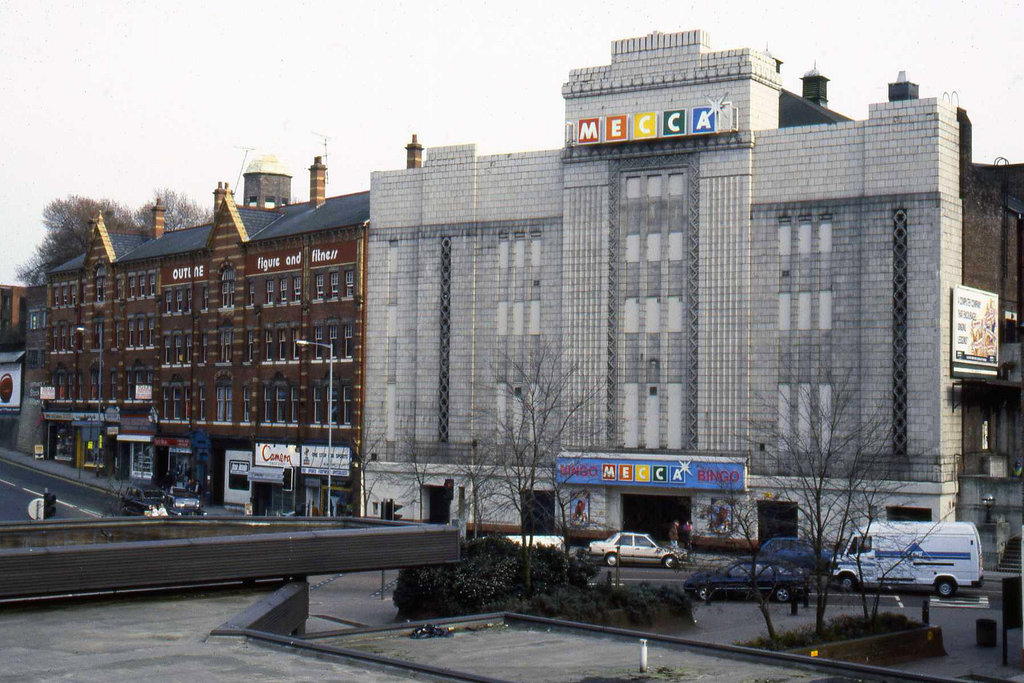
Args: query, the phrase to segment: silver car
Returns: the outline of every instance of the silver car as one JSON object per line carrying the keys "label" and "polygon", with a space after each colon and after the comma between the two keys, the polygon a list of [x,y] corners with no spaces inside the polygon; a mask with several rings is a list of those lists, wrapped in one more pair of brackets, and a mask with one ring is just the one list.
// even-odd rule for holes
{"label": "silver car", "polygon": [[680,550],[661,546],[647,534],[623,531],[615,533],[610,537],[602,541],[594,541],[589,544],[589,552],[593,556],[602,558],[604,563],[609,566],[614,566],[620,562],[624,564],[660,564],[671,569],[678,566],[682,557]]}

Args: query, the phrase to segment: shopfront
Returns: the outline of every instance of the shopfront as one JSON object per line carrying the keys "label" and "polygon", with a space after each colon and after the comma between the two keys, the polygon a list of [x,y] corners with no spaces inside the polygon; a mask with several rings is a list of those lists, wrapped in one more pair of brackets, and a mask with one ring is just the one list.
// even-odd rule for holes
{"label": "shopfront", "polygon": [[232,508],[243,509],[252,502],[252,483],[249,476],[252,465],[252,452],[245,450],[226,450],[224,454],[224,464],[225,470],[224,475],[223,504]]}
{"label": "shopfront", "polygon": [[273,516],[295,511],[297,507],[295,475],[300,465],[300,457],[298,448],[296,444],[256,442],[252,467],[249,472],[249,480],[252,485],[252,498],[253,514],[259,516]]}
{"label": "shopfront", "polygon": [[[301,453],[301,471],[303,476],[304,494],[304,515],[330,514],[333,509],[334,515],[352,515],[358,508],[351,480],[351,466],[352,458],[351,449],[347,446],[333,446],[329,449],[325,444],[304,444]],[[328,506],[328,494],[331,498]]]}
{"label": "shopfront", "polygon": [[118,427],[115,446],[117,470],[119,478],[127,478],[140,484],[153,485],[155,472],[155,452],[153,440],[157,428],[148,413],[121,413]]}
{"label": "shopfront", "polygon": [[156,482],[165,487],[177,487],[186,488],[195,475],[194,469],[192,443],[189,438],[179,437],[158,436],[153,438],[153,442],[156,452]]}
{"label": "shopfront", "polygon": [[693,523],[694,535],[727,538],[732,533],[731,516],[732,506],[737,499],[746,496],[746,474],[744,458],[712,457],[641,456],[631,453],[602,453],[564,452],[557,460],[557,482],[568,489],[571,524],[579,536],[600,535],[609,530],[624,530],[648,533],[657,539],[666,540],[669,525],[674,521]]}

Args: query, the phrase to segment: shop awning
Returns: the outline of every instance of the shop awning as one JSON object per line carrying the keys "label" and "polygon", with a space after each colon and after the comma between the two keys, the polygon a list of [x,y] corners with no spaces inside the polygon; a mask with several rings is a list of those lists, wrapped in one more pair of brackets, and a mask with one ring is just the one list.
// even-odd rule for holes
{"label": "shop awning", "polygon": [[120,433],[116,435],[119,442],[143,442],[147,443],[151,442],[153,438],[153,434],[132,434]]}
{"label": "shop awning", "polygon": [[257,482],[283,484],[284,470],[280,468],[253,466],[249,471],[248,476],[249,482]]}

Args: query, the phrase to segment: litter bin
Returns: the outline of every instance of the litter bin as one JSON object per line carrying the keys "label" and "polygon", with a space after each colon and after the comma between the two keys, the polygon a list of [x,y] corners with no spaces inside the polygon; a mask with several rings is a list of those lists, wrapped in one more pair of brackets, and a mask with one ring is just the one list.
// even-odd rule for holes
{"label": "litter bin", "polygon": [[981,618],[976,620],[976,641],[978,646],[985,647],[995,647],[997,644],[997,625],[995,619]]}

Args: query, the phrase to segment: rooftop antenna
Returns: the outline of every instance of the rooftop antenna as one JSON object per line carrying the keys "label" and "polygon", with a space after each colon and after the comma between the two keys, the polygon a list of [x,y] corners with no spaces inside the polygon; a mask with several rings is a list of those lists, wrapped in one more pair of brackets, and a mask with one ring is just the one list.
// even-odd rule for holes
{"label": "rooftop antenna", "polygon": [[323,146],[323,154],[322,156],[324,165],[328,166],[328,168],[325,174],[325,187],[329,176],[328,151],[328,141],[332,138],[325,134],[312,131],[312,134],[321,139]]}
{"label": "rooftop antenna", "polygon": [[235,187],[236,191],[240,186],[240,180],[245,167],[245,163],[247,159],[248,153],[255,150],[255,148],[244,146],[236,146],[233,148],[237,149],[244,150],[243,160],[241,164]]}

